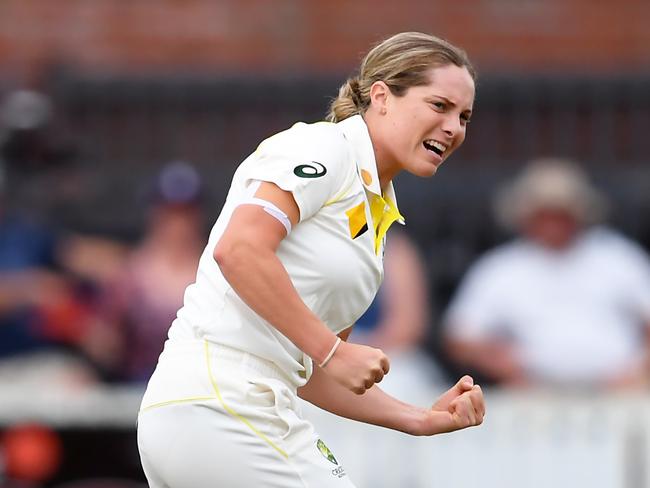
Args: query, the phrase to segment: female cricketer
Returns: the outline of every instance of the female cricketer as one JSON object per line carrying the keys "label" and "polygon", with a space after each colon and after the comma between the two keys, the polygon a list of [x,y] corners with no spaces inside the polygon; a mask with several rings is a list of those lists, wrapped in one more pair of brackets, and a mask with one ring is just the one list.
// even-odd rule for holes
{"label": "female cricketer", "polygon": [[190,285],[146,390],[138,420],[138,445],[145,474],[152,488],[264,487],[287,488],[354,486],[335,456],[299,412],[298,397],[341,416],[421,436],[453,431],[481,424],[485,411],[482,389],[467,375],[428,408],[413,407],[386,394],[377,385],[389,370],[389,360],[381,350],[345,341],[353,324],[372,302],[383,276],[383,250],[387,229],[396,221],[402,221],[391,180],[402,171],[428,178],[463,143],[475,96],[475,73],[463,50],[428,34],[409,32],[395,35],[378,44],[364,57],[358,76],[348,79],[333,102],[327,122],[296,125],[262,142],[235,172],[227,199],[199,262],[196,281]]}

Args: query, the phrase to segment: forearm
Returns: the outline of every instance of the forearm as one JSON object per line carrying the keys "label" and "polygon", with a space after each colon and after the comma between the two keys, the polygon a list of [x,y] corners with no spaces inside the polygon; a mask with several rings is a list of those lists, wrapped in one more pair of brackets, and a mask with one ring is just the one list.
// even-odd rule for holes
{"label": "forearm", "polygon": [[340,385],[319,368],[315,368],[313,373],[308,383],[299,389],[298,393],[301,398],[317,406],[334,414],[350,419],[384,427],[414,435],[418,435],[422,429],[422,425],[427,415],[426,410],[403,402],[387,394],[375,384],[362,395],[356,394]]}
{"label": "forearm", "polygon": [[334,334],[304,303],[294,287],[286,270],[279,259],[273,251],[248,244],[244,242],[237,245],[220,254],[217,261],[224,276],[235,291],[246,304],[288,338],[300,349],[319,363],[325,358],[336,339]]}

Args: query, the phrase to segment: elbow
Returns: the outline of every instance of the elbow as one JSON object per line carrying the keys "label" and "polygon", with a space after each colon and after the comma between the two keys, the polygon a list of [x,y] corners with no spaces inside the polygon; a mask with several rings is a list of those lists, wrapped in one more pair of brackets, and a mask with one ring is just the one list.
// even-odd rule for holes
{"label": "elbow", "polygon": [[225,264],[228,254],[229,256],[228,246],[220,240],[215,247],[213,251],[213,258],[214,260],[220,268]]}
{"label": "elbow", "polygon": [[223,272],[232,266],[241,256],[244,251],[246,246],[239,245],[227,239],[221,239],[214,248],[213,253],[213,258],[219,267]]}
{"label": "elbow", "polygon": [[253,244],[244,240],[239,240],[223,239],[218,242],[213,251],[213,258],[224,275],[228,275],[233,272],[244,267],[248,264],[253,263],[258,252]]}

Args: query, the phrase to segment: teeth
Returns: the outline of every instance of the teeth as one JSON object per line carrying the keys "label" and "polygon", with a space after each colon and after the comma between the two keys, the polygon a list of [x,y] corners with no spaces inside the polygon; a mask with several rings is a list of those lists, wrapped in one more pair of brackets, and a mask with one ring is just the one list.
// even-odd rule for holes
{"label": "teeth", "polygon": [[442,153],[447,149],[447,146],[444,144],[434,140],[425,140],[424,142],[428,145],[432,146],[433,147]]}

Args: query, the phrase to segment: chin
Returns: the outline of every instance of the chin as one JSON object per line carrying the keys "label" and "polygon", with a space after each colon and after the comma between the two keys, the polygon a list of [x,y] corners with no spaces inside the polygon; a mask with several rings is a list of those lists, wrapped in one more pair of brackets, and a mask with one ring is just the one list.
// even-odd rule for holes
{"label": "chin", "polygon": [[421,166],[421,176],[426,177],[430,177],[436,174],[440,165],[442,164],[442,161],[437,162],[427,161],[427,163]]}
{"label": "chin", "polygon": [[431,156],[427,155],[428,157],[421,159],[417,164],[413,165],[413,173],[418,176],[425,177],[430,177],[436,174],[440,166],[444,160],[440,159],[436,159],[434,160]]}
{"label": "chin", "polygon": [[403,170],[406,170],[407,172],[416,176],[425,178],[434,176],[442,162],[439,160],[434,160],[428,153],[425,158],[420,155],[411,158],[409,163],[402,166]]}
{"label": "chin", "polygon": [[414,168],[409,172],[414,175],[420,177],[426,178],[431,177],[435,175],[437,171],[437,166],[430,164],[426,166],[418,167],[419,168]]}

